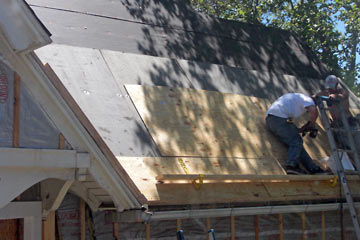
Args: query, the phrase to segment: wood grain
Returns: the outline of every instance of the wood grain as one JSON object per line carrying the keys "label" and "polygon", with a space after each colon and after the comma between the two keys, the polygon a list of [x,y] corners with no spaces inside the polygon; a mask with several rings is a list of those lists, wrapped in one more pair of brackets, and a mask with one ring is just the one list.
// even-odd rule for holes
{"label": "wood grain", "polygon": [[[188,158],[184,157],[180,158],[172,157],[118,157],[118,161],[130,175],[137,187],[144,195],[148,201],[148,205],[168,205],[230,203],[256,202],[322,200],[339,199],[338,185],[331,184],[334,176],[324,175],[313,175],[291,176],[278,174],[270,175],[264,171],[257,174],[251,173],[245,177],[246,171],[250,172],[257,168],[250,168],[243,172],[237,166],[241,166],[244,159],[230,158]],[[179,175],[183,177],[187,175],[199,176],[200,173],[205,174],[204,183],[200,185],[200,189],[196,189],[190,181],[186,181],[178,183],[171,182],[162,184],[155,179],[157,175],[168,174],[175,176]],[[359,176],[347,176],[350,189],[354,197],[360,196]],[[217,178],[216,174],[224,174],[224,179],[233,177],[247,179],[251,179],[251,181],[240,182],[238,181],[220,181],[206,182],[207,174],[212,177]],[[222,161],[228,161],[228,168],[217,166],[221,166]],[[181,158],[188,172],[186,173],[179,161]],[[267,181],[259,181],[262,179]]]}
{"label": "wood grain", "polygon": [[[265,128],[265,113],[271,102],[265,99],[234,94],[226,94],[218,92],[180,88],[156,87],[133,85],[126,85],[127,90],[136,108],[147,127],[163,156],[191,156],[214,157],[263,158],[272,161],[277,160],[284,162],[287,158],[287,148]],[[312,158],[319,160],[329,155],[327,140],[322,128],[318,126],[320,130],[317,139],[304,138],[305,146]],[[297,121],[298,125],[306,121],[305,116]]]}

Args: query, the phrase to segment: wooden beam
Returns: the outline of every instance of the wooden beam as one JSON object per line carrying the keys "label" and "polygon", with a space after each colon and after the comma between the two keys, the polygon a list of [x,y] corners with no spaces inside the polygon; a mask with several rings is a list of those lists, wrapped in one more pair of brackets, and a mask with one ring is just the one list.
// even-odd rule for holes
{"label": "wooden beam", "polygon": [[[339,198],[339,193],[337,188],[332,186],[329,181],[296,181],[292,182],[255,182],[233,183],[220,182],[212,183],[205,183],[201,185],[200,189],[196,189],[191,183],[183,184],[174,183],[158,184],[153,184],[156,189],[156,193],[149,189],[144,189],[144,194],[148,197],[149,205],[155,206],[156,205],[189,204],[222,203],[237,202],[235,203],[250,202],[262,202],[285,201],[326,200],[332,199],[335,200]],[[354,196],[360,195],[360,186],[357,180],[351,180],[351,175],[348,179],[348,184]]]}
{"label": "wooden beam", "polygon": [[[287,182],[294,181],[329,181],[334,179],[334,175],[230,175],[224,174],[218,175],[206,174],[202,174],[203,181],[240,181],[263,182],[278,182],[283,181]],[[156,177],[156,181],[157,180],[161,182],[170,181],[193,181],[199,178],[200,174],[164,174]],[[360,176],[353,176],[357,178],[360,180]]]}
{"label": "wooden beam", "polygon": [[341,211],[340,209],[341,213],[341,223],[342,233],[341,231],[342,235],[342,239],[346,239],[346,232],[345,217],[345,209],[342,207]]}
{"label": "wooden beam", "polygon": [[148,222],[146,225],[145,223],[146,233],[146,240],[150,240],[150,225]]}
{"label": "wooden beam", "polygon": [[306,217],[305,213],[301,213],[300,216],[301,216],[302,230],[302,240],[305,240],[306,238]]}
{"label": "wooden beam", "polygon": [[74,150],[41,149],[17,148],[0,148],[0,154],[2,157],[2,161],[0,161],[0,167],[16,167],[47,168],[86,168],[90,167],[90,157],[88,153],[78,153]]}
{"label": "wooden beam", "polygon": [[20,100],[21,102],[20,95],[20,76],[16,73],[14,73],[14,97],[13,116],[13,146],[14,148],[18,148],[19,146],[19,138],[20,132],[19,134],[20,128]]}
{"label": "wooden beam", "polygon": [[90,213],[90,208],[86,206],[86,203],[85,205],[85,212],[86,222],[88,227],[88,231],[90,240],[95,240],[95,234],[94,230],[95,231],[93,219],[91,214]]}
{"label": "wooden beam", "polygon": [[235,240],[235,216],[230,216],[230,224],[231,236],[231,240]]}
{"label": "wooden beam", "polygon": [[279,240],[283,240],[283,215],[281,214],[278,215],[279,231]]}
{"label": "wooden beam", "polygon": [[43,230],[43,240],[55,240],[55,228],[56,230],[55,223],[55,211],[50,211],[45,220],[42,221],[43,225],[42,232]]}
{"label": "wooden beam", "polygon": [[81,199],[80,200],[80,240],[85,240],[86,238],[86,230],[85,213],[85,201]]}
{"label": "wooden beam", "polygon": [[114,240],[119,240],[119,229],[118,224],[119,223],[115,222],[113,224],[113,234]]}
{"label": "wooden beam", "polygon": [[322,235],[321,233],[322,238],[320,239],[325,240],[326,238],[326,234],[325,230],[326,232],[325,219],[325,211],[322,211],[321,214],[321,223]]}
{"label": "wooden beam", "polygon": [[206,218],[206,240],[209,240],[209,236],[208,232],[211,228],[211,225],[210,218]]}
{"label": "wooden beam", "polygon": [[258,240],[259,240],[259,215],[255,215],[254,218],[255,235],[255,239]]}
{"label": "wooden beam", "polygon": [[62,240],[62,236],[61,227],[60,221],[58,213],[58,211],[55,211],[56,228],[57,238],[57,240]]}
{"label": "wooden beam", "polygon": [[69,189],[74,181],[74,180],[65,181],[57,179],[46,179],[41,182],[41,194],[43,205],[42,204],[43,210],[43,215],[46,216],[50,211],[54,211],[57,210]]}
{"label": "wooden beam", "polygon": [[177,225],[177,232],[181,230],[181,219],[177,219],[176,221]]}
{"label": "wooden beam", "polygon": [[[225,157],[219,161],[219,158],[181,158],[190,174],[185,174],[184,170],[179,161],[179,157],[117,157],[120,163],[126,169],[136,185],[146,197],[149,205],[170,205],[218,203],[241,202],[256,202],[320,200],[335,200],[339,197],[338,188],[334,186],[334,182],[335,176],[331,175],[274,175],[258,175],[254,174],[250,175],[244,175],[238,174],[231,169],[230,165],[241,166],[241,161],[238,162],[231,158],[227,158],[231,164],[226,165]],[[354,196],[360,195],[359,176],[353,175],[347,176],[348,184]],[[198,191],[191,183],[194,179],[199,179],[199,173],[204,173],[204,182]],[[166,175],[177,180],[166,181],[162,184],[156,180],[156,175],[160,179]],[[232,177],[238,180],[219,180],[218,175],[223,179],[228,179]],[[217,180],[207,180],[215,175]],[[139,175],[138,172],[144,173]]]}
{"label": "wooden beam", "polygon": [[61,132],[59,135],[59,149],[65,149],[65,138]]}

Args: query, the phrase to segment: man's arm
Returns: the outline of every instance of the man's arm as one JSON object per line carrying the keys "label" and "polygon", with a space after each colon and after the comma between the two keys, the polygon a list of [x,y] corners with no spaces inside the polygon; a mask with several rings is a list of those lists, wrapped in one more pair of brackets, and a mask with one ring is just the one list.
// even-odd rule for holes
{"label": "man's arm", "polygon": [[305,130],[310,127],[314,127],[315,125],[316,120],[318,116],[318,112],[316,106],[307,106],[306,109],[308,113],[309,119],[309,121],[300,128],[299,131],[301,133]]}
{"label": "man's arm", "polygon": [[318,112],[316,106],[309,106],[305,108],[307,109],[309,116],[309,121],[311,122],[312,126],[314,126],[317,118],[318,116]]}
{"label": "man's arm", "polygon": [[349,92],[345,89],[337,89],[337,90],[330,94],[329,97],[332,98],[336,99],[341,100],[347,99],[349,96]]}

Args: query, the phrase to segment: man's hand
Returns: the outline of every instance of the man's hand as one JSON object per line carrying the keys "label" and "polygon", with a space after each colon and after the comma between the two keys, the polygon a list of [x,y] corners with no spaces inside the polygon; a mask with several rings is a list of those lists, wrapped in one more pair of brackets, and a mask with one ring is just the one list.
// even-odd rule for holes
{"label": "man's hand", "polygon": [[301,133],[303,138],[307,133],[308,132],[309,132],[309,136],[313,138],[315,138],[317,136],[318,130],[314,125],[312,122],[308,121],[307,123],[302,126],[299,130],[299,133]]}
{"label": "man's hand", "polygon": [[299,128],[298,132],[299,130],[299,133],[303,133],[309,129],[313,127],[313,124],[309,121],[305,124],[300,128]]}

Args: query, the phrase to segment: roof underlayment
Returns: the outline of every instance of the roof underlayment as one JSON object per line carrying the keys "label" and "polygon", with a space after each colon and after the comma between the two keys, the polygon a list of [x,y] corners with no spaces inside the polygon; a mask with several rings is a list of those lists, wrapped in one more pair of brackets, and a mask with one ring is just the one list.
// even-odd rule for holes
{"label": "roof underlayment", "polygon": [[[177,228],[182,227],[191,239],[203,239],[209,226],[216,228],[218,238],[252,237],[259,236],[273,238],[301,236],[312,240],[326,232],[337,240],[342,231],[339,227],[336,210],[343,208],[336,202],[341,198],[335,176],[287,176],[281,166],[286,157],[286,150],[265,129],[263,119],[266,108],[274,99],[287,92],[315,93],[320,89],[326,69],[294,35],[288,32],[247,24],[221,20],[199,14],[191,8],[188,1],[158,1],[96,0],[62,1],[28,0],[29,5],[52,35],[53,44],[35,50],[44,67],[33,53],[27,56],[39,73],[45,72],[34,84],[48,81],[59,105],[68,106],[74,117],[72,123],[86,132],[86,138],[93,138],[87,146],[89,151],[88,172],[72,183],[68,194],[57,211],[62,228],[58,231],[68,239],[79,236],[80,217],[78,217],[80,198],[85,199],[93,210],[114,210],[93,212],[93,224],[88,220],[88,228],[95,227],[96,239],[108,239],[118,234],[125,239],[149,239],[151,222],[151,238],[172,239]],[[54,141],[31,145],[40,138],[32,132],[27,133],[31,141],[24,142],[23,147],[57,148],[57,143],[66,141],[57,138],[62,129],[57,114],[41,107],[45,102],[37,103],[24,87],[21,93],[26,102],[22,107],[22,113],[32,109],[31,114],[25,115],[29,120],[20,124],[31,124],[42,133],[54,117]],[[310,155],[318,160],[329,154],[324,133],[321,128],[317,139],[303,138]],[[355,198],[359,196],[358,176],[349,176],[348,181]],[[140,202],[149,204],[148,211],[139,210]],[[351,223],[347,223],[348,236],[352,236]],[[20,140],[24,139],[27,129],[22,129]],[[12,148],[14,153],[30,150]],[[111,221],[120,222],[118,231]],[[41,183],[44,188],[48,184],[51,179]],[[324,211],[328,211],[326,228]],[[10,147],[10,136],[4,146]],[[120,178],[107,178],[113,173]],[[30,123],[37,120],[44,115],[37,124]],[[44,90],[38,94],[51,94]],[[10,106],[15,98],[10,96]],[[75,156],[76,150],[68,150]],[[114,214],[116,208],[122,213]],[[21,84],[28,80],[22,77]],[[103,171],[103,167],[113,171]]]}
{"label": "roof underlayment", "polygon": [[[94,1],[58,1],[28,0],[29,4],[52,34],[53,44],[37,50],[36,53],[44,64],[48,63],[72,97],[84,113],[107,146],[125,169],[141,191],[152,189],[147,198],[159,203],[171,204],[157,195],[161,190],[156,184],[155,176],[172,173],[167,169],[161,171],[158,166],[168,161],[156,163],[143,157],[213,157],[257,159],[254,166],[256,174],[269,174],[261,166],[261,159],[267,159],[269,166],[280,165],[286,157],[286,150],[264,131],[263,116],[267,106],[276,98],[288,92],[316,93],[321,87],[321,79],[326,72],[325,66],[293,34],[281,30],[212,18],[195,12],[186,1],[149,1],[145,2],[111,1],[102,2]],[[315,159],[320,160],[327,155],[326,136],[322,133],[315,144],[310,140],[305,141]],[[194,129],[188,135],[191,124],[182,125],[181,118],[196,114],[199,107],[204,111],[204,116],[190,120],[198,125],[198,135]],[[162,86],[166,95],[156,97],[155,90],[154,86]],[[171,103],[169,89],[178,93],[177,102]],[[255,115],[251,108],[258,103],[263,106]],[[140,164],[148,167],[137,173],[133,166]],[[195,89],[188,100],[180,94]],[[235,108],[228,108],[228,99],[234,98]],[[138,87],[130,92],[130,85],[142,85],[147,88]],[[228,134],[223,142],[219,137],[220,132]],[[221,111],[222,118],[216,120],[216,111]],[[242,99],[254,99],[244,104]],[[229,173],[229,169],[223,169],[220,173]],[[200,90],[206,90],[198,99]],[[171,167],[173,173],[179,170]],[[155,188],[149,187],[150,182]]]}

